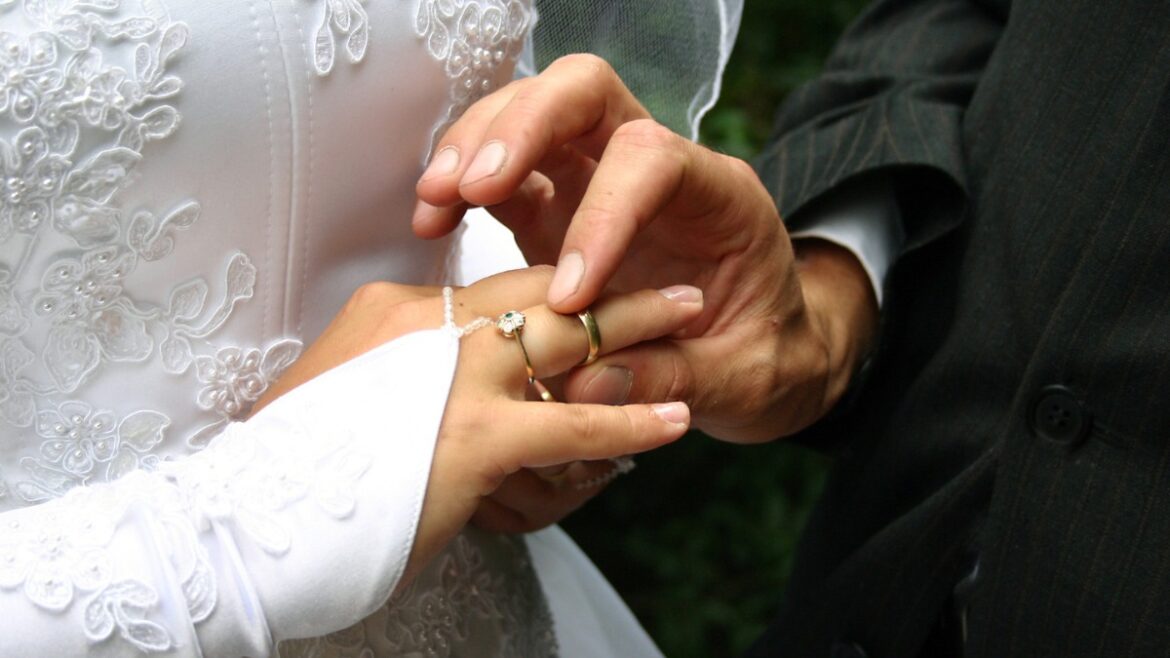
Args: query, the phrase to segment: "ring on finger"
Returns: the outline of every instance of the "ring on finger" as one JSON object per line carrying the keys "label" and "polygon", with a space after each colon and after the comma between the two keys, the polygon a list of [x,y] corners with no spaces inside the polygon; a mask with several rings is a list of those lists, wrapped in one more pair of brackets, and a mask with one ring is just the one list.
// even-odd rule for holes
{"label": "ring on finger", "polygon": [[497,328],[505,338],[514,338],[522,355],[529,384],[537,391],[543,401],[550,402],[556,401],[551,393],[535,376],[534,370],[522,337],[522,330],[526,323],[526,317],[522,312],[513,310],[506,312],[499,317],[496,323]]}
{"label": "ring on finger", "polygon": [[588,353],[578,366],[586,366],[591,364],[596,361],[599,356],[601,345],[601,336],[599,327],[589,308],[577,314],[583,325],[587,335],[589,347]]}

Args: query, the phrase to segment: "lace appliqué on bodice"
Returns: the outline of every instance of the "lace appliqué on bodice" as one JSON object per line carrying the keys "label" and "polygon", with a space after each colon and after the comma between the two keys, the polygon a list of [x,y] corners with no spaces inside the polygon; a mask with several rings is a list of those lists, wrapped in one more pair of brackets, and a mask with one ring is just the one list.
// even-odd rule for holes
{"label": "lace appliqu\u00e9 on bodice", "polygon": [[363,5],[366,0],[324,0],[324,14],[314,36],[313,53],[313,65],[318,75],[325,76],[333,70],[339,41],[343,44],[344,50],[351,64],[359,62],[364,58],[369,42],[369,17]]}
{"label": "lace appliqu\u00e9 on bodice", "polygon": [[0,493],[15,493],[24,502],[44,502],[86,482],[114,480],[136,468],[153,468],[159,460],[152,453],[172,423],[165,410],[117,411],[95,407],[82,399],[86,384],[106,368],[150,361],[168,374],[191,377],[198,407],[210,413],[206,427],[185,429],[190,446],[198,447],[253,403],[277,374],[300,354],[300,341],[282,340],[260,349],[218,345],[211,340],[241,302],[252,297],[258,271],[244,252],[229,253],[214,297],[207,279],[197,277],[175,286],[165,300],[146,300],[130,292],[135,278],[167,274],[160,262],[175,250],[182,231],[195,230],[201,207],[195,200],[180,200],[164,212],[124,207],[119,196],[133,184],[147,144],[167,139],[179,129],[180,114],[174,103],[184,84],[167,70],[188,42],[188,27],[170,19],[161,2],[142,1],[136,13],[123,0],[42,2],[33,0],[0,2],[0,18],[11,25],[21,21],[31,30],[27,37],[0,30],[0,121],[17,125],[14,141],[0,140],[0,419],[17,428],[31,428],[40,447],[20,462],[21,473],[7,473],[12,485]]}
{"label": "lace appliqu\u00e9 on bodice", "polygon": [[523,50],[524,38],[531,23],[531,12],[518,0],[420,0],[415,25],[416,32],[424,39],[429,54],[443,64],[447,76],[451,79],[450,104],[447,114],[434,129],[432,144],[476,101],[494,90],[498,71],[502,66],[513,64]]}
{"label": "lace appliqu\u00e9 on bodice", "polygon": [[468,530],[451,544],[418,580],[394,596],[389,605],[357,625],[322,638],[281,643],[281,658],[366,658],[404,656],[435,658],[502,656],[521,658],[551,658],[559,653],[551,615],[522,538],[495,535]]}
{"label": "lace appliqu\u00e9 on bodice", "polygon": [[[170,16],[162,0],[0,0],[0,25],[23,25],[22,34],[0,29],[0,124],[16,128],[0,139],[0,424],[16,429],[4,441],[26,443],[23,459],[0,474],[0,508],[56,500],[57,514],[34,526],[0,528],[0,589],[21,589],[32,605],[53,612],[83,605],[85,634],[94,643],[120,638],[147,653],[170,650],[176,638],[155,618],[159,595],[148,583],[115,577],[107,547],[115,527],[147,500],[155,521],[192,622],[204,621],[216,607],[216,581],[198,536],[214,524],[230,523],[274,558],[294,548],[273,514],[286,506],[311,502],[337,520],[346,520],[356,502],[346,492],[365,470],[361,456],[346,453],[344,441],[331,437],[327,455],[268,451],[257,459],[249,442],[233,435],[231,420],[246,412],[303,348],[300,340],[286,337],[261,346],[227,345],[215,338],[239,307],[254,296],[258,272],[250,256],[239,250],[207,255],[224,263],[215,273],[178,282],[162,298],[140,295],[135,281],[169,275],[164,261],[182,246],[182,233],[199,230],[200,203],[181,198],[162,208],[128,207],[123,198],[143,166],[146,147],[174,136],[182,119],[176,102],[185,83],[169,70],[187,45],[189,28]],[[499,655],[555,656],[551,617],[521,540],[481,538],[473,543],[462,537],[438,559],[440,565],[376,616],[382,618],[300,646],[311,655],[372,655],[373,647],[438,656],[462,655],[461,644],[499,641]],[[515,60],[531,20],[529,10],[517,0],[418,0],[415,29],[450,80],[450,106],[435,135],[491,89],[500,67]],[[112,409],[86,400],[87,386],[108,373],[130,382],[144,365],[190,381],[192,404],[206,413],[202,427],[176,427],[167,409]],[[371,26],[364,0],[311,0],[323,10],[311,47],[313,68],[321,77],[333,71],[340,52],[353,64],[366,57]],[[175,470],[158,453],[171,432],[193,450],[213,444]],[[268,463],[262,470],[218,472],[208,457],[226,451],[236,465]],[[127,484],[119,497],[83,485],[122,478]]]}

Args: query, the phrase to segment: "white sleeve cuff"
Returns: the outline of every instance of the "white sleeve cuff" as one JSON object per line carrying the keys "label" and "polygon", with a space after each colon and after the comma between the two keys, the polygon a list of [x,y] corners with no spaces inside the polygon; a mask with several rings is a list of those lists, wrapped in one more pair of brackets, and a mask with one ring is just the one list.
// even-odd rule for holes
{"label": "white sleeve cuff", "polygon": [[893,260],[900,251],[905,241],[900,212],[892,186],[884,176],[874,176],[832,191],[805,212],[791,234],[792,240],[814,238],[822,239],[847,249],[856,256],[869,277],[879,308],[882,303],[884,278]]}

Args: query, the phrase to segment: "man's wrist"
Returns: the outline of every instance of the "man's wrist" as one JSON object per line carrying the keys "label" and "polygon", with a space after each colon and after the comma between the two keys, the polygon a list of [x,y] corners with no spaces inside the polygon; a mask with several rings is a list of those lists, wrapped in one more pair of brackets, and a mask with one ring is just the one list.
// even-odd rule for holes
{"label": "man's wrist", "polygon": [[808,309],[817,330],[822,332],[828,354],[828,374],[825,398],[825,413],[840,399],[871,350],[878,326],[878,305],[868,274],[853,252],[828,241],[813,238],[795,240],[793,244],[796,257],[796,267]]}

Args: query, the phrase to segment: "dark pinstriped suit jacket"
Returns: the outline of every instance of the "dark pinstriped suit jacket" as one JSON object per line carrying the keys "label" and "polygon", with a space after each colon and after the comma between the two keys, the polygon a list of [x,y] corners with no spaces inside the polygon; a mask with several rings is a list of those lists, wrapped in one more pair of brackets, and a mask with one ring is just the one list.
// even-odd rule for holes
{"label": "dark pinstriped suit jacket", "polygon": [[847,32],[822,77],[795,95],[780,113],[777,136],[760,167],[784,214],[796,221],[822,194],[855,178],[886,170],[897,187],[909,241],[887,281],[881,343],[870,373],[853,403],[804,437],[840,456],[808,530],[778,620],[756,648],[759,655],[828,656],[856,645],[872,658],[917,656],[940,614],[953,604],[954,586],[979,563],[969,604],[967,656],[1170,656],[1170,1],[1147,0],[880,0]]}

